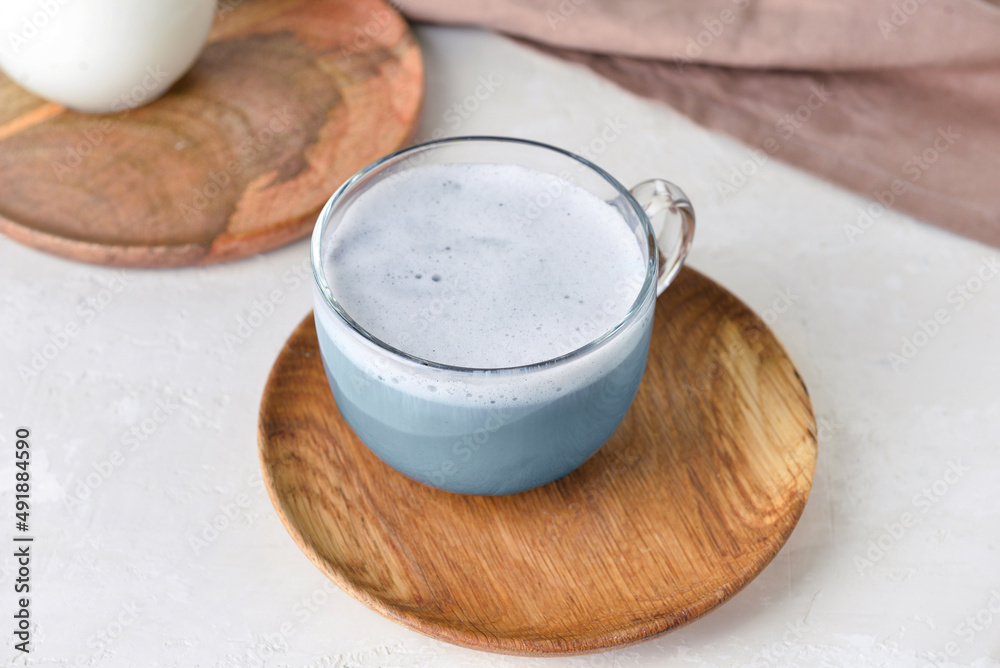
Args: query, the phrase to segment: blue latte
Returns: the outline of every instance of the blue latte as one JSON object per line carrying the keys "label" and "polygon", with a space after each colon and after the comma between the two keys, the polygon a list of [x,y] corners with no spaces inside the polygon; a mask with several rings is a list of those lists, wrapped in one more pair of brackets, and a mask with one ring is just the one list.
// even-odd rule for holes
{"label": "blue latte", "polygon": [[611,436],[630,406],[642,377],[648,350],[655,292],[648,288],[646,242],[619,209],[563,178],[515,165],[464,163],[416,166],[358,191],[344,206],[322,243],[324,275],[333,299],[317,291],[316,323],[324,363],[340,412],[364,443],[385,462],[414,479],[455,493],[506,494],[543,484],[572,472]]}
{"label": "blue latte", "polygon": [[[361,440],[386,463],[416,480],[454,492],[476,494],[504,494],[522,491],[557,479],[576,469],[612,435],[634,399],[646,362],[650,333],[634,336],[634,347],[612,368],[577,387],[561,388],[533,401],[502,391],[481,388],[477,402],[460,402],[409,393],[371,369],[366,369],[349,358],[327,333],[332,324],[319,315],[317,327],[324,364],[340,412]],[[507,388],[511,371],[484,371],[477,383]]]}

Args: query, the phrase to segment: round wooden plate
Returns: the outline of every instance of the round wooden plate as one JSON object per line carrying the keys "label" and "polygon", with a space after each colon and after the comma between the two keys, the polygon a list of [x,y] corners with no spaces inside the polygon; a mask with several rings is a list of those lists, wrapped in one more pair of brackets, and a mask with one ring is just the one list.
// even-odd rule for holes
{"label": "round wooden plate", "polygon": [[419,49],[404,20],[382,0],[221,0],[209,43],[193,68],[162,99],[117,114],[91,115],[77,113],[35,97],[0,74],[0,232],[35,248],[79,260],[122,266],[161,267],[211,263],[243,257],[279,246],[308,234],[320,208],[338,186],[361,167],[405,144],[415,124],[422,96],[423,70]]}
{"label": "round wooden plate", "polygon": [[784,349],[760,319],[726,290],[687,267],[658,301],[648,368],[633,407],[611,440],[579,469],[563,479],[521,494],[497,497],[457,495],[427,487],[394,471],[369,452],[340,417],[325,377],[311,315],[292,334],[270,374],[260,409],[259,446],[265,480],[278,514],[297,544],[324,573],[357,599],[392,620],[436,638],[472,648],[510,654],[547,655],[583,653],[627,645],[671,631],[722,604],[760,572],[784,544],[802,512],[812,484],[817,451],[815,423],[808,393]]}

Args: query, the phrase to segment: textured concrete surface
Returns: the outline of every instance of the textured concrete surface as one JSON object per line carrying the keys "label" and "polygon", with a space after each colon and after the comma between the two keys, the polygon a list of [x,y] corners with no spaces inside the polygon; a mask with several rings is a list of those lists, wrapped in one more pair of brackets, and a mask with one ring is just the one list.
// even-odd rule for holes
{"label": "textured concrete surface", "polygon": [[[588,153],[627,185],[659,175],[683,186],[696,206],[700,224],[689,263],[726,286],[767,319],[802,371],[820,421],[820,455],[813,495],[790,542],[758,578],[720,609],[671,635],[631,648],[596,656],[538,660],[485,655],[446,645],[398,627],[336,589],[299,551],[278,521],[260,479],[255,437],[258,402],[270,367],[286,336],[311,309],[306,242],[244,261],[209,268],[163,271],[115,270],[68,262],[0,239],[0,465],[0,493],[5,541],[14,532],[14,431],[23,425],[32,432],[32,614],[35,644],[27,663],[48,666],[641,666],[998,665],[1000,655],[1000,389],[1000,282],[989,263],[1000,253],[890,211],[852,229],[871,203],[694,125],[671,110],[629,95],[590,73],[473,29],[419,28],[428,71],[427,97],[417,139],[460,134],[500,134],[534,138]],[[16,567],[11,548],[0,557],[0,610],[4,665],[25,665],[12,637]]]}

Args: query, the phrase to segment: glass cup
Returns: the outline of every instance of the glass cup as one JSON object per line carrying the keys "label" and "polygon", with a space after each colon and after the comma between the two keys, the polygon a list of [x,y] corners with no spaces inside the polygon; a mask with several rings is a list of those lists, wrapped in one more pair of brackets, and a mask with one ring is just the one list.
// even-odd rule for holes
{"label": "glass cup", "polygon": [[[468,494],[510,494],[561,478],[578,467],[610,438],[632,403],[643,374],[648,353],[656,298],[678,273],[691,243],[695,224],[693,208],[680,188],[660,178],[644,182],[629,191],[603,169],[572,153],[537,142],[503,137],[460,137],[429,142],[392,153],[361,170],[336,191],[321,212],[312,237],[311,256],[314,279],[315,319],[323,363],[340,413],[367,447],[388,465],[414,479],[441,489]],[[454,163],[515,164],[554,175],[548,195],[557,198],[559,183],[571,182],[613,205],[632,231],[644,258],[642,275],[619,277],[623,285],[638,285],[638,294],[625,315],[612,321],[595,312],[587,339],[569,353],[542,362],[508,368],[463,368],[423,359],[381,341],[356,322],[337,300],[325,273],[324,260],[330,252],[332,234],[353,202],[373,184],[407,177],[407,170],[421,165]],[[454,399],[472,393],[484,399],[474,403]],[[542,193],[534,203],[544,208],[547,199]]]}

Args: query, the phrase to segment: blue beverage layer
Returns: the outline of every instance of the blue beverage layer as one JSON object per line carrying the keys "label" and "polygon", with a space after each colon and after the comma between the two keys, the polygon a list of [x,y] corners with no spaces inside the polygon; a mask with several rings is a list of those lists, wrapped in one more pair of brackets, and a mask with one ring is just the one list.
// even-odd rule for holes
{"label": "blue beverage layer", "polygon": [[522,406],[512,401],[489,406],[427,399],[400,390],[382,378],[367,374],[342,353],[325,331],[317,317],[317,331],[325,369],[341,414],[360,438],[382,461],[417,481],[456,493],[500,495],[522,491],[557,479],[573,471],[610,438],[627,411],[637,391],[647,359],[650,336],[649,318],[635,325],[646,328],[621,363],[590,384]]}

